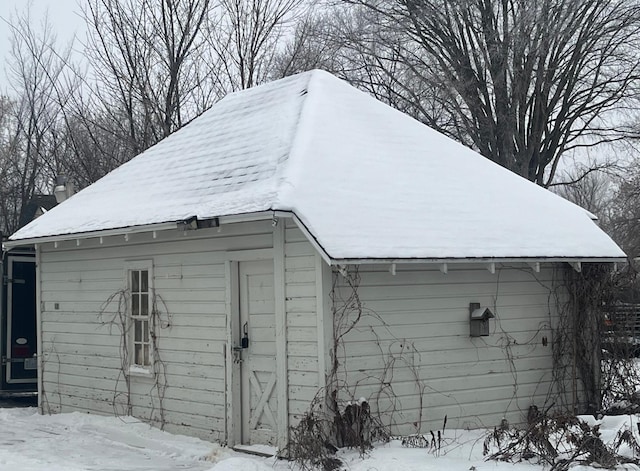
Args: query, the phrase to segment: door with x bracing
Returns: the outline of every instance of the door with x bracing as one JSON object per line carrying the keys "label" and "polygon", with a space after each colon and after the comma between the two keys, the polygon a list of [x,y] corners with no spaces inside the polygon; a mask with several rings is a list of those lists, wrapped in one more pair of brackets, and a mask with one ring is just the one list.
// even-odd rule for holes
{"label": "door with x bracing", "polygon": [[241,439],[243,444],[276,444],[278,427],[277,420],[278,414],[276,362],[274,282],[273,260],[263,261],[239,262],[238,268],[239,280],[238,286],[239,296],[239,330],[237,340],[239,349],[239,361],[241,397]]}

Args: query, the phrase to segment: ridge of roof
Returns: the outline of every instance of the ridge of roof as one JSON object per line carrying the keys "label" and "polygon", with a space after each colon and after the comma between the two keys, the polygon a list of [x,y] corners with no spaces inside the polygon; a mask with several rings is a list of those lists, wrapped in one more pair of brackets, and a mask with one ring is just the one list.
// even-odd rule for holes
{"label": "ridge of roof", "polygon": [[313,107],[313,101],[314,94],[312,89],[315,77],[320,73],[327,73],[318,69],[314,69],[305,73],[306,81],[304,88],[299,91],[301,97],[301,101],[296,120],[295,130],[292,137],[286,158],[279,160],[279,170],[276,178],[274,182],[275,186],[275,197],[271,209],[286,210],[292,209],[287,204],[283,204],[283,200],[282,193],[291,190],[292,179],[291,175],[293,164],[291,156],[296,154],[299,148],[303,145],[302,141],[305,137],[302,131],[304,119],[309,112],[309,108]]}

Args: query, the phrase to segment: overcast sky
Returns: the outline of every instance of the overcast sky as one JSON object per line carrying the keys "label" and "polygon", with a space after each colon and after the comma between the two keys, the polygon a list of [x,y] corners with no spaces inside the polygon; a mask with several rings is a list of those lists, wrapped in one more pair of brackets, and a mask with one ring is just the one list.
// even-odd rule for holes
{"label": "overcast sky", "polygon": [[57,36],[59,45],[65,44],[72,39],[75,33],[84,40],[85,29],[79,14],[81,10],[79,4],[82,0],[0,0],[0,92],[7,89],[6,68],[10,47],[10,28],[7,23],[16,12],[25,10],[31,4],[31,14],[34,25],[41,25],[44,16],[48,14],[49,20]]}

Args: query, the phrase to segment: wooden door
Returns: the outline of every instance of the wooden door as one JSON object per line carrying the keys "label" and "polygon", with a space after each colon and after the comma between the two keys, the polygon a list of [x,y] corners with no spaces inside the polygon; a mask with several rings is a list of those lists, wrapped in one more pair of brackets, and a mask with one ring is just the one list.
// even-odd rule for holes
{"label": "wooden door", "polygon": [[[240,364],[241,412],[241,439],[243,444],[276,444],[278,427],[277,420],[278,415],[276,363],[274,280],[273,260],[240,262],[238,267],[239,279],[239,313],[240,317],[238,343],[242,347]],[[244,346],[241,338],[247,337]]]}

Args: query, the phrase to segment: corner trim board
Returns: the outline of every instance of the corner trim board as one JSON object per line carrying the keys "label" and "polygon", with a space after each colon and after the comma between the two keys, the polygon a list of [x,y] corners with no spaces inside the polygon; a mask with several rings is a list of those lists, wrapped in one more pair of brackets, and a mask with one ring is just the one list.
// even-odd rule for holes
{"label": "corner trim board", "polygon": [[287,334],[287,318],[285,298],[286,294],[285,261],[285,224],[276,224],[273,229],[273,251],[275,299],[275,323],[276,357],[277,361],[276,370],[278,379],[276,383],[276,392],[278,400],[278,419],[277,442],[280,450],[284,450],[288,440],[288,389]]}

